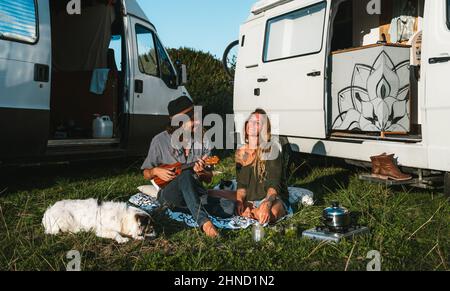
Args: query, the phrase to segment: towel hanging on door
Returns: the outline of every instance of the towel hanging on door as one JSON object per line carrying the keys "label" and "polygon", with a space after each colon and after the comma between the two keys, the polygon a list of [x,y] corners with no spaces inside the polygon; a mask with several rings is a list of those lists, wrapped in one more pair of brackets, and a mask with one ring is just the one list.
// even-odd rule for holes
{"label": "towel hanging on door", "polygon": [[93,72],[91,81],[90,92],[99,95],[103,95],[105,91],[109,76],[109,73],[110,69],[95,69]]}

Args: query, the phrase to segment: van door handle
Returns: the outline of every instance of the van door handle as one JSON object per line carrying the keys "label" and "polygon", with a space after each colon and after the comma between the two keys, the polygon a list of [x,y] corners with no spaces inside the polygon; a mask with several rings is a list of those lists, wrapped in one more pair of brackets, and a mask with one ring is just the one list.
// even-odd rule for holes
{"label": "van door handle", "polygon": [[49,81],[49,76],[50,72],[49,67],[48,65],[40,64],[35,64],[34,67],[34,81],[37,82],[43,82],[48,83]]}
{"label": "van door handle", "polygon": [[266,77],[260,77],[262,78],[258,78],[257,81],[259,83],[263,83],[268,81],[268,78]]}
{"label": "van door handle", "polygon": [[136,79],[135,82],[135,93],[140,94],[142,94],[144,91],[144,82],[141,80]]}
{"label": "van door handle", "polygon": [[321,75],[321,72],[319,71],[315,71],[308,73],[307,76],[312,77],[317,77]]}
{"label": "van door handle", "polygon": [[450,56],[445,56],[447,57],[438,57],[430,58],[429,60],[429,64],[433,64],[449,62],[450,60]]}

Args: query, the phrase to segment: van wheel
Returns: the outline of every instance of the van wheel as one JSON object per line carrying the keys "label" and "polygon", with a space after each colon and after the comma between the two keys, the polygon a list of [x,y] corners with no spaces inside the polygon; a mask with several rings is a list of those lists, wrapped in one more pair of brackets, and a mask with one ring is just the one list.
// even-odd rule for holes
{"label": "van wheel", "polygon": [[444,175],[444,193],[445,195],[450,197],[450,172],[446,172]]}

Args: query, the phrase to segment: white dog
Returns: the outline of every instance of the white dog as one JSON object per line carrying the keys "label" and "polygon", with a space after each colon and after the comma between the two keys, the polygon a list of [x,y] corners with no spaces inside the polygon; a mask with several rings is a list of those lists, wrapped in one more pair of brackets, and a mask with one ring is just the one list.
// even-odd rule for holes
{"label": "white dog", "polygon": [[133,207],[129,207],[126,203],[106,202],[101,204],[95,199],[87,200],[69,200],[58,202],[47,210],[42,221],[46,234],[55,235],[62,232],[76,233],[94,231],[98,237],[116,240],[119,243],[127,243],[130,239],[143,240],[147,237],[152,230],[150,223],[151,217],[145,212]]}

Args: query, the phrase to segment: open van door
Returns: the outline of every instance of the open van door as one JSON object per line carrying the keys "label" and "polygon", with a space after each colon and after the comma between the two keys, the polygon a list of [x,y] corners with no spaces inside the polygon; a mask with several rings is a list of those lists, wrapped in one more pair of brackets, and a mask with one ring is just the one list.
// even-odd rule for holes
{"label": "open van door", "polygon": [[132,93],[132,101],[130,119],[130,130],[128,144],[129,151],[139,154],[145,154],[153,137],[165,130],[169,122],[168,113],[168,103],[186,93],[182,92],[182,87],[179,86],[176,71],[167,52],[158,37],[155,28],[149,22],[145,21],[141,18],[130,16],[129,21],[132,33],[131,40],[133,47],[131,52],[132,56],[132,66],[131,70],[134,77],[131,83]]}
{"label": "open van door", "polygon": [[0,1],[0,160],[20,156],[36,156],[44,153],[47,145],[49,124],[51,41],[49,6],[48,0],[17,0],[15,1]]}
{"label": "open van door", "polygon": [[306,1],[293,1],[267,11],[264,36],[265,40],[262,55],[262,64],[257,81],[258,87],[255,91],[259,106],[265,109],[270,113],[277,116],[280,135],[289,136],[320,138],[326,138],[325,89],[325,67],[330,5],[330,1],[314,0]]}
{"label": "open van door", "polygon": [[450,0],[434,0],[425,2],[425,20],[423,36],[423,52],[422,56],[426,82],[426,98],[427,123],[426,134],[429,150],[430,168],[443,169],[449,169],[449,159],[443,158],[450,156],[450,117],[450,97],[448,81],[450,74]]}

